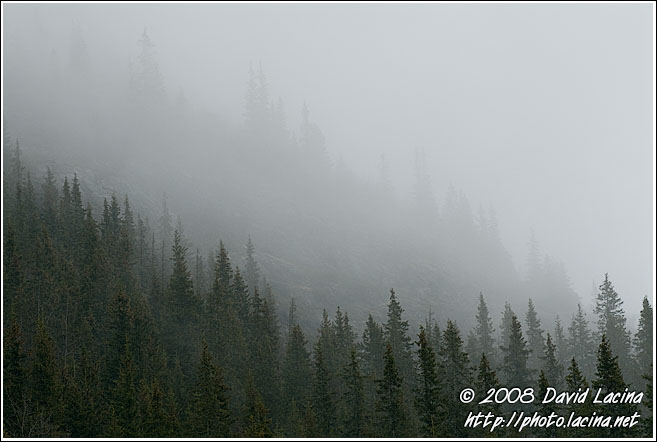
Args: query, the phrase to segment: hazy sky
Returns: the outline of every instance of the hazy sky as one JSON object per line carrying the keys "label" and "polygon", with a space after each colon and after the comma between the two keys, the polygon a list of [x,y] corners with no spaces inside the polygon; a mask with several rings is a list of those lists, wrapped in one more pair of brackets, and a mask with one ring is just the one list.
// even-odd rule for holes
{"label": "hazy sky", "polygon": [[577,291],[588,305],[593,279],[599,284],[605,272],[609,272],[630,313],[638,309],[641,297],[652,294],[653,135],[653,85],[652,4],[422,4],[372,5],[221,4],[171,5],[70,4],[64,5],[5,5],[4,31],[6,42],[27,23],[40,29],[43,45],[69,41],[73,22],[79,23],[91,55],[103,59],[119,73],[136,54],[139,35],[146,27],[155,45],[170,96],[182,90],[192,106],[206,109],[238,122],[241,117],[249,63],[262,63],[274,95],[283,97],[290,126],[297,127],[303,100],[307,102],[313,119],[323,128],[332,158],[342,157],[359,175],[375,178],[378,157],[385,154],[398,195],[410,197],[414,149],[424,149],[436,194],[441,201],[450,183],[466,192],[475,211],[479,205],[496,207],[504,240],[522,271],[530,229],[534,230],[544,252],[564,261]]}

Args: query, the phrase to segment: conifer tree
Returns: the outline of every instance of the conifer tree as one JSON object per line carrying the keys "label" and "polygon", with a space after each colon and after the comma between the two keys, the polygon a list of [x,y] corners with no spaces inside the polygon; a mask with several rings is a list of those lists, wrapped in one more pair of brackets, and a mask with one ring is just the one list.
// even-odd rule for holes
{"label": "conifer tree", "polygon": [[[607,338],[603,333],[597,353],[596,377],[592,384],[593,388],[601,390],[601,398],[604,394],[611,393],[622,393],[627,386],[622,373],[618,360],[618,356],[613,355],[611,345]],[[621,403],[617,404],[600,404],[598,413],[613,416],[631,416],[635,410],[635,406],[631,404],[625,404]],[[628,428],[616,427],[614,428],[605,429],[606,434],[618,437],[631,435],[637,430]]]}
{"label": "conifer tree", "polygon": [[[501,386],[495,371],[493,371],[487,358],[486,357],[485,353],[482,353],[476,377],[475,384],[476,397],[481,398],[488,394],[490,389],[496,389]],[[500,405],[494,401],[479,405],[478,410],[484,414],[491,413],[495,415],[500,415]]]}
{"label": "conifer tree", "polygon": [[[566,391],[579,393],[584,392],[588,389],[589,385],[579,367],[574,357],[573,357],[568,368],[568,373],[565,379],[566,381]],[[591,394],[589,394],[583,404],[575,401],[565,406],[566,411],[570,416],[571,412],[575,416],[588,416],[592,415],[594,411],[593,407]],[[573,428],[573,434],[580,437],[587,436],[592,436],[594,430],[587,428]]]}
{"label": "conifer tree", "polygon": [[647,297],[644,297],[640,314],[639,322],[637,331],[635,335],[634,344],[635,352],[640,374],[647,375],[652,372],[652,356],[654,348],[653,343],[653,310]]}
{"label": "conifer tree", "polygon": [[473,383],[472,370],[467,353],[464,352],[460,332],[455,322],[448,320],[441,340],[440,361],[442,381],[441,385],[442,403],[446,412],[441,427],[446,434],[457,436],[462,436],[466,434],[463,425],[469,411],[459,399],[460,392],[467,387],[471,387]]}
{"label": "conifer tree", "polygon": [[416,345],[418,345],[419,375],[415,404],[421,421],[424,435],[431,437],[437,437],[440,435],[439,430],[442,419],[443,410],[441,402],[439,381],[437,371],[437,364],[435,355],[431,346],[429,346],[425,329],[421,326]]}
{"label": "conifer tree", "polygon": [[23,348],[23,342],[22,331],[16,319],[13,315],[8,326],[5,330],[3,368],[3,424],[5,433],[10,437],[26,437],[26,419],[30,411],[28,400],[28,376],[26,365],[27,356]]}
{"label": "conifer tree", "polygon": [[299,407],[304,408],[308,401],[310,389],[309,381],[311,378],[310,356],[306,348],[306,339],[299,325],[295,325],[288,339],[283,367],[283,389],[284,403],[291,407],[292,401]]}
{"label": "conifer tree", "polygon": [[578,304],[577,311],[573,316],[571,324],[568,328],[569,335],[568,340],[568,346],[569,352],[578,360],[578,365],[585,377],[592,377],[595,371],[595,363],[594,346],[592,338],[592,334],[587,321],[586,316],[580,304]]}
{"label": "conifer tree", "polygon": [[545,351],[545,345],[541,325],[532,300],[529,298],[528,305],[528,309],[526,315],[527,333],[527,342],[530,352],[528,360],[528,367],[532,370],[537,370],[541,365],[540,359]]}
{"label": "conifer tree", "polygon": [[244,275],[246,283],[251,290],[255,290],[258,286],[260,278],[260,271],[257,263],[255,259],[255,248],[253,244],[250,235],[246,247],[245,271]]}
{"label": "conifer tree", "polygon": [[511,306],[508,302],[505,302],[504,310],[502,316],[500,331],[500,339],[501,337],[500,348],[509,346],[509,340],[511,329],[512,316],[514,315]]}
{"label": "conifer tree", "polygon": [[57,369],[54,344],[47,330],[43,321],[40,317],[37,324],[36,336],[34,344],[33,355],[30,372],[30,380],[29,385],[31,392],[31,398],[38,416],[34,419],[43,419],[50,423],[58,411],[59,388],[57,374]]}
{"label": "conifer tree", "polygon": [[472,353],[471,356],[475,357],[475,355],[482,353],[486,354],[489,361],[495,361],[496,356],[494,334],[495,329],[494,329],[492,321],[490,317],[488,308],[485,301],[482,293],[479,294],[479,303],[476,318],[476,325],[475,329],[477,341],[477,353]]}
{"label": "conifer tree", "polygon": [[563,386],[563,367],[556,357],[556,348],[549,333],[547,334],[544,356],[540,356],[543,361],[543,367],[541,372],[547,384],[547,386],[555,388],[557,391],[561,391]]}
{"label": "conifer tree", "polygon": [[[543,416],[550,416],[552,413],[559,414],[559,407],[554,402],[548,402],[544,403],[542,399],[545,397],[548,391],[548,387],[553,387],[553,386],[548,379],[543,370],[540,370],[538,380],[538,385],[536,399],[536,404],[538,413]],[[553,425],[554,426],[549,426],[539,427],[535,430],[534,434],[538,436],[547,437],[555,437],[558,435],[558,431],[557,427]]]}
{"label": "conifer tree", "polygon": [[373,318],[370,314],[366,323],[362,338],[362,347],[364,371],[366,378],[375,379],[380,379],[383,374],[383,363],[385,351],[385,343],[384,332],[382,328]]}
{"label": "conifer tree", "polygon": [[332,436],[336,423],[336,413],[334,399],[330,385],[331,379],[329,371],[323,355],[323,346],[319,344],[315,346],[314,357],[313,399],[312,402],[315,416],[317,420],[317,428],[322,436],[327,437]]}
{"label": "conifer tree", "polygon": [[527,366],[528,356],[530,351],[527,347],[527,342],[523,336],[520,323],[515,315],[512,315],[509,337],[507,346],[501,348],[503,352],[503,360],[502,371],[504,372],[506,384],[523,389],[531,384],[531,371]]}
{"label": "conifer tree", "polygon": [[269,413],[263,402],[257,389],[256,388],[252,376],[249,379],[247,390],[247,419],[245,424],[243,433],[245,437],[273,437],[274,435],[272,428],[272,420],[269,416]]}
{"label": "conifer tree", "polygon": [[405,390],[408,395],[414,386],[414,378],[415,372],[411,353],[412,345],[411,339],[408,333],[409,325],[408,321],[402,319],[402,315],[404,311],[396,297],[394,290],[390,289],[390,300],[388,306],[388,310],[387,321],[384,325],[384,336],[387,342],[391,347],[393,352],[395,363],[398,368],[400,374],[404,380]]}
{"label": "conifer tree", "polygon": [[380,414],[379,427],[381,436],[388,437],[403,437],[407,436],[408,419],[406,410],[402,385],[402,379],[395,363],[394,353],[391,345],[387,343],[384,359],[384,371],[383,378],[378,381],[377,396],[378,394],[377,410]]}
{"label": "conifer tree", "polygon": [[598,336],[605,335],[607,341],[613,353],[618,357],[618,361],[622,370],[633,379],[633,362],[630,358],[631,341],[630,336],[626,329],[626,320],[624,311],[622,307],[623,302],[618,294],[615,290],[607,274],[605,274],[605,281],[600,285],[596,300],[596,305],[594,311],[598,316]]}
{"label": "conifer tree", "polygon": [[233,421],[228,402],[229,389],[224,383],[222,371],[220,367],[214,363],[213,358],[208,349],[207,345],[204,340],[201,347],[201,354],[197,371],[195,387],[192,393],[191,406],[188,423],[190,434],[194,437],[209,437],[216,438],[227,437],[231,435],[231,428]]}
{"label": "conifer tree", "polygon": [[344,436],[351,437],[357,437],[362,435],[365,427],[364,396],[364,385],[356,350],[352,348],[350,354],[350,360],[348,365],[343,368],[343,380],[346,387],[343,396],[343,400],[345,404],[345,409],[342,420],[342,424]]}
{"label": "conifer tree", "polygon": [[554,344],[556,348],[556,355],[557,359],[561,364],[562,366],[566,366],[568,362],[568,352],[567,343],[562,324],[558,314],[555,319],[554,338]]}

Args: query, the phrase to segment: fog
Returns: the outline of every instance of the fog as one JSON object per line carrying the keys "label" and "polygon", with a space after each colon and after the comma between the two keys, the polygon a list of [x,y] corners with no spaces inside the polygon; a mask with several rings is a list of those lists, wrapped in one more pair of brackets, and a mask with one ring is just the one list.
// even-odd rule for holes
{"label": "fog", "polygon": [[[3,117],[9,136],[20,139],[26,159],[42,169],[49,164],[59,175],[77,173],[96,202],[113,192],[129,194],[134,206],[155,221],[164,191],[171,211],[182,219],[193,250],[198,248],[205,257],[223,238],[237,261],[249,234],[254,239],[263,271],[285,303],[293,295],[307,312],[346,304],[360,322],[367,311],[383,308],[387,288],[394,286],[410,312],[420,318],[429,306],[441,316],[473,314],[479,290],[490,296],[496,321],[507,298],[523,313],[530,295],[545,315],[570,312],[579,299],[588,310],[593,306],[592,289],[608,272],[623,301],[632,328],[644,297],[653,294],[653,82],[652,7],[648,4],[414,4],[333,4],[57,5],[3,4]],[[244,123],[250,65],[257,80],[261,68],[275,109],[281,97],[285,121],[280,134]],[[527,258],[532,231],[541,253],[562,264],[573,286],[554,297],[531,286]],[[164,91],[161,97],[130,98],[130,71],[145,73],[139,41],[145,31],[151,40]],[[484,251],[478,241],[480,207],[487,225],[499,225],[499,241]],[[380,178],[383,157],[389,181]]]}

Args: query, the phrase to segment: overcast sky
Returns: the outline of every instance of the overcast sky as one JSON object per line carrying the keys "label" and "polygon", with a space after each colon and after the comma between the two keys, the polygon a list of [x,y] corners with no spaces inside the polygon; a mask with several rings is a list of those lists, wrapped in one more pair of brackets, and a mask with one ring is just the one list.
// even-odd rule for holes
{"label": "overcast sky", "polygon": [[72,23],[79,23],[90,53],[120,72],[137,52],[137,40],[145,27],[155,44],[169,95],[183,91],[192,106],[209,110],[237,122],[241,117],[249,63],[262,63],[275,96],[283,97],[290,126],[297,127],[303,100],[324,132],[332,158],[341,158],[360,175],[374,179],[379,156],[385,154],[397,194],[410,197],[414,149],[424,149],[436,195],[442,200],[450,183],[466,192],[474,209],[491,204],[496,208],[504,241],[522,271],[530,229],[534,230],[544,252],[563,260],[579,293],[588,305],[593,279],[597,284],[608,271],[632,316],[639,308],[641,297],[652,294],[653,132],[653,83],[652,4],[475,4],[357,5],[235,4],[171,5],[69,4],[65,5],[4,5],[4,35],[7,42],[27,24],[38,29],[44,46],[69,41]]}

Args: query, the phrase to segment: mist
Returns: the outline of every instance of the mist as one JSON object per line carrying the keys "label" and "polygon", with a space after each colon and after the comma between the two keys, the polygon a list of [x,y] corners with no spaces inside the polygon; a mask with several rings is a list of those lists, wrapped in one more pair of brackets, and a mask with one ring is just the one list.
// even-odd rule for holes
{"label": "mist", "polygon": [[[634,325],[643,297],[653,294],[653,78],[652,11],[650,5],[481,4],[383,5],[202,4],[190,5],[65,4],[57,5],[3,4],[3,123],[11,138],[19,138],[26,160],[62,175],[77,173],[100,211],[102,198],[128,193],[134,206],[155,221],[165,192],[171,213],[182,218],[192,254],[198,248],[204,257],[223,239],[238,258],[249,235],[260,252],[263,271],[281,297],[281,311],[292,296],[316,318],[322,309],[347,304],[359,322],[365,322],[362,311],[383,309],[387,289],[394,286],[412,314],[420,319],[430,307],[442,318],[472,313],[479,291],[489,295],[496,319],[505,299],[515,299],[521,312],[529,295],[547,316],[571,311],[578,301],[590,310],[594,303],[592,291],[608,272],[623,300],[629,323]],[[532,231],[541,256],[564,271],[572,285],[557,296],[568,301],[558,307],[548,295],[530,288],[527,259]],[[265,80],[272,111],[280,123],[274,128],[250,128],[245,106],[250,78]],[[144,74],[142,36],[148,36],[163,91],[137,99],[130,88],[132,71]],[[483,224],[499,229],[489,251],[475,239]]]}

